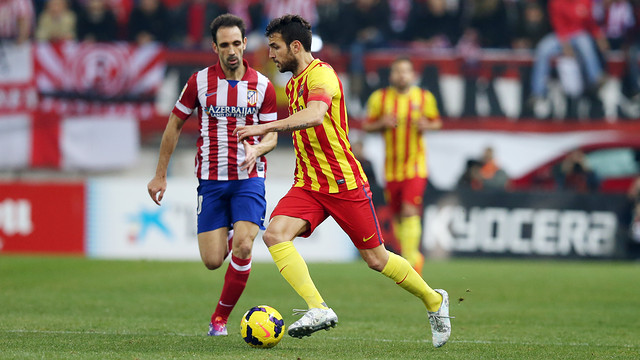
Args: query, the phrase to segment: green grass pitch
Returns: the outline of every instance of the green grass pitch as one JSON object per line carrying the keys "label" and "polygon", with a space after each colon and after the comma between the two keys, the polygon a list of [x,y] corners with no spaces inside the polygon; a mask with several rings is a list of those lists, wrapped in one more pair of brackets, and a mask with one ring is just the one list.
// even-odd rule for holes
{"label": "green grass pitch", "polygon": [[245,344],[239,334],[240,317],[252,305],[269,304],[281,312],[287,325],[296,320],[291,314],[291,308],[304,308],[304,303],[293,291],[271,263],[255,263],[247,288],[230,319],[229,336],[218,338],[205,337],[211,312],[217,300],[225,270],[208,271],[198,262],[110,261],[79,258],[8,256],[0,256],[0,359],[368,359],[640,359],[640,267],[637,263],[466,259],[427,262],[424,273],[431,286],[445,288],[450,293],[453,331],[450,342],[440,349],[433,348],[425,311],[420,301],[380,274],[368,269],[362,261],[345,264],[310,264],[309,268],[317,286],[330,306],[337,312],[340,322],[336,328],[300,340],[286,336],[274,349],[254,349]]}

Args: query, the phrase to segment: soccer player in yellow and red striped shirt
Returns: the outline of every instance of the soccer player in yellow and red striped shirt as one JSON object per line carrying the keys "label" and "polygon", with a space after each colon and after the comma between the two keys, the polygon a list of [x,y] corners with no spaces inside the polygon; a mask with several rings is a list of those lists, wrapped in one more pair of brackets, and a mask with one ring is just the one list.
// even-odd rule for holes
{"label": "soccer player in yellow and red striped shirt", "polygon": [[442,124],[436,102],[432,93],[415,85],[415,72],[411,60],[405,56],[392,61],[390,76],[390,86],[374,91],[367,102],[368,118],[363,127],[365,131],[382,131],[385,143],[385,194],[394,217],[394,228],[396,237],[400,241],[402,254],[421,275],[424,262],[424,257],[420,251],[420,240],[422,229],[421,216],[423,197],[426,188],[428,171],[427,167],[426,146],[423,136],[424,130],[436,130],[441,128]]}
{"label": "soccer player in yellow and red striped shirt", "polygon": [[449,305],[447,291],[431,289],[407,260],[386,250],[381,236],[367,180],[359,163],[353,154],[348,139],[348,123],[342,85],[335,71],[326,63],[314,58],[311,53],[311,25],[299,15],[286,15],[271,21],[266,30],[269,43],[269,54],[281,73],[291,71],[293,75],[286,88],[290,114],[287,118],[263,124],[237,127],[234,132],[240,141],[247,137],[264,135],[270,132],[292,131],[296,155],[295,184],[280,201],[271,215],[271,219],[263,238],[281,274],[306,302],[309,309],[303,317],[289,326],[288,334],[299,339],[321,329],[328,329],[336,325],[338,318],[334,311],[328,307],[312,281],[306,264],[291,242],[298,236],[306,237],[329,216],[333,217],[350,238],[370,268],[379,271],[422,300],[427,309],[432,331],[433,344],[437,347],[444,345],[450,336]]}

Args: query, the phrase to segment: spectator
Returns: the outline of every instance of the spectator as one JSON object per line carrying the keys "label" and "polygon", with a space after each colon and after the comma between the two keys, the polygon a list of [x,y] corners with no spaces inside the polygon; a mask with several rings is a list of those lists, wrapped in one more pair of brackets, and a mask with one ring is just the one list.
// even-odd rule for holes
{"label": "spectator", "polygon": [[508,177],[505,171],[497,165],[494,156],[494,152],[493,147],[489,146],[484,149],[481,163],[481,167],[479,170],[483,189],[505,189],[508,182]]}
{"label": "spectator", "polygon": [[506,8],[502,0],[472,0],[470,3],[470,9],[469,28],[475,29],[478,33],[480,46],[484,48],[508,48],[510,45],[510,33],[508,27],[508,20]]}
{"label": "spectator", "polygon": [[546,94],[546,83],[550,73],[551,61],[554,57],[563,54],[568,57],[572,57],[576,54],[587,75],[588,84],[591,90],[599,88],[604,82],[605,75],[596,50],[593,44],[593,38],[597,41],[598,46],[604,53],[608,48],[608,43],[604,34],[596,23],[592,15],[592,4],[590,0],[550,0],[549,5],[550,23],[554,31],[546,36],[537,44],[531,80],[532,100],[543,98]]}
{"label": "spectator", "polygon": [[156,42],[167,43],[171,31],[169,14],[163,3],[159,0],[141,0],[131,13],[129,20],[129,40],[141,45],[151,42]]}
{"label": "spectator", "polygon": [[465,72],[469,74],[475,73],[477,69],[482,51],[479,41],[479,36],[478,31],[472,28],[464,29],[464,32],[456,45],[456,50],[460,58],[463,58],[464,64]]}
{"label": "spectator", "polygon": [[320,36],[324,44],[335,49],[340,45],[341,38],[343,33],[342,30],[343,25],[340,17],[342,6],[341,0],[317,0],[317,6],[318,22],[316,28],[316,34]]}
{"label": "spectator", "polygon": [[588,165],[584,152],[580,149],[576,149],[566,156],[558,168],[554,169],[555,171],[556,182],[560,190],[568,190],[582,193],[593,192],[597,191],[599,187],[599,181],[595,173]]}
{"label": "spectator", "polygon": [[512,48],[517,49],[533,49],[536,44],[538,44],[541,39],[551,31],[550,27],[544,10],[540,4],[534,1],[528,1],[517,8],[520,9],[517,23],[515,24],[514,33],[514,37],[512,41]]}
{"label": "spectator", "polygon": [[465,169],[463,173],[460,177],[457,183],[456,188],[466,190],[481,190],[483,187],[483,181],[481,176],[480,171],[482,167],[482,163],[475,159],[469,159],[467,161]]}
{"label": "spectator", "polygon": [[[396,40],[403,40],[403,36],[408,22],[410,13],[412,9],[415,0],[393,0],[389,1],[390,15],[390,31],[391,29],[390,38]],[[439,0],[442,1],[447,1],[445,0]]]}
{"label": "spectator", "polygon": [[640,0],[633,0],[633,7],[636,21],[634,29],[629,34],[630,38],[629,39],[630,46],[627,53],[628,59],[627,63],[628,65],[628,73],[629,87],[631,92],[631,96],[635,101],[640,102],[640,27]]}
{"label": "spectator", "polygon": [[214,18],[229,11],[227,8],[216,2],[205,0],[191,0],[182,3],[172,13],[174,17],[175,29],[174,35],[177,43],[180,47],[200,49],[211,49],[211,39],[209,32],[210,19]]}
{"label": "spectator", "polygon": [[366,47],[376,47],[385,44],[389,38],[390,32],[390,11],[388,2],[385,0],[354,0],[353,2],[347,3],[343,9],[341,17],[342,21],[344,37],[343,38],[347,45],[351,45],[359,43],[368,45]]}
{"label": "spectator", "polygon": [[604,31],[611,49],[616,50],[620,50],[629,37],[635,25],[635,21],[633,8],[631,4],[628,0],[605,0],[605,4]]}
{"label": "spectator", "polygon": [[31,0],[5,0],[0,2],[0,40],[10,40],[15,41],[18,45],[28,40],[30,36],[34,17],[34,9]]}
{"label": "spectator", "polygon": [[264,38],[264,30],[268,22],[265,12],[266,1],[260,0],[226,0],[228,9],[230,13],[235,14],[244,20],[247,28],[247,33],[256,33],[257,37]]}
{"label": "spectator", "polygon": [[108,3],[104,0],[88,0],[84,5],[81,15],[78,20],[77,29],[78,39],[82,41],[88,41],[105,42],[117,40],[118,28],[116,17],[109,7]]}
{"label": "spectator", "polygon": [[125,39],[128,34],[128,24],[130,16],[134,6],[137,2],[134,3],[134,0],[108,0],[112,11],[113,11],[117,21],[118,25],[120,38]]}
{"label": "spectator", "polygon": [[457,42],[460,32],[459,25],[459,14],[455,14],[448,10],[446,6],[446,0],[415,0],[413,4],[405,32],[404,39],[412,42],[414,47],[444,48],[448,48]]}
{"label": "spectator", "polygon": [[308,21],[313,27],[317,24],[318,16],[316,8],[316,0],[269,0],[265,2],[265,14],[268,20],[276,18],[286,14],[298,14]]}
{"label": "spectator", "polygon": [[351,77],[350,81],[351,93],[357,96],[363,95],[364,79],[364,56],[366,51],[372,49],[381,47],[387,44],[390,36],[390,10],[387,0],[354,0],[353,2],[347,3],[343,9],[341,16],[341,21],[343,32],[343,46],[349,49],[350,57],[349,69]]}
{"label": "spectator", "polygon": [[509,179],[505,171],[499,167],[495,159],[493,147],[487,146],[483,151],[481,159],[468,159],[465,170],[458,180],[457,188],[461,189],[478,190],[505,190]]}
{"label": "spectator", "polygon": [[49,0],[39,18],[35,35],[37,40],[44,41],[53,41],[72,40],[76,38],[76,14],[70,9],[66,0]]}
{"label": "spectator", "polygon": [[[640,43],[637,20],[637,11],[629,0],[606,0],[604,4],[604,31],[609,42],[611,49],[624,51],[625,56],[628,68],[628,76],[624,80],[624,85],[625,94],[635,99],[640,100],[640,89],[638,63],[638,45]],[[640,2],[636,1],[636,7]]]}

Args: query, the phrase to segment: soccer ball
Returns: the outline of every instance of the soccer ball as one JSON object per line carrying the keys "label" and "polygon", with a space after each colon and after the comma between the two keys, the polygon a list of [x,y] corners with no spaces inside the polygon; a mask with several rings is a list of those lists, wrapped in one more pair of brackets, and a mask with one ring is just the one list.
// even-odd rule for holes
{"label": "soccer ball", "polygon": [[241,322],[241,335],[245,341],[252,347],[265,348],[270,348],[278,344],[282,338],[285,330],[284,320],[278,311],[269,306],[263,305],[256,306],[248,310],[243,316]]}

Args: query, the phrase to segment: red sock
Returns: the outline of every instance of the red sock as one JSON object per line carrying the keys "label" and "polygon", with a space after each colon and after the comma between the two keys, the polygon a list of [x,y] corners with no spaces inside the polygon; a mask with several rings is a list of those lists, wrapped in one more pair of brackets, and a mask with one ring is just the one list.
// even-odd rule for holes
{"label": "red sock", "polygon": [[247,259],[241,259],[232,254],[231,255],[231,259],[225,277],[225,279],[221,295],[215,311],[212,316],[212,323],[217,317],[221,317],[226,322],[230,314],[245,288],[251,269],[251,258]]}

